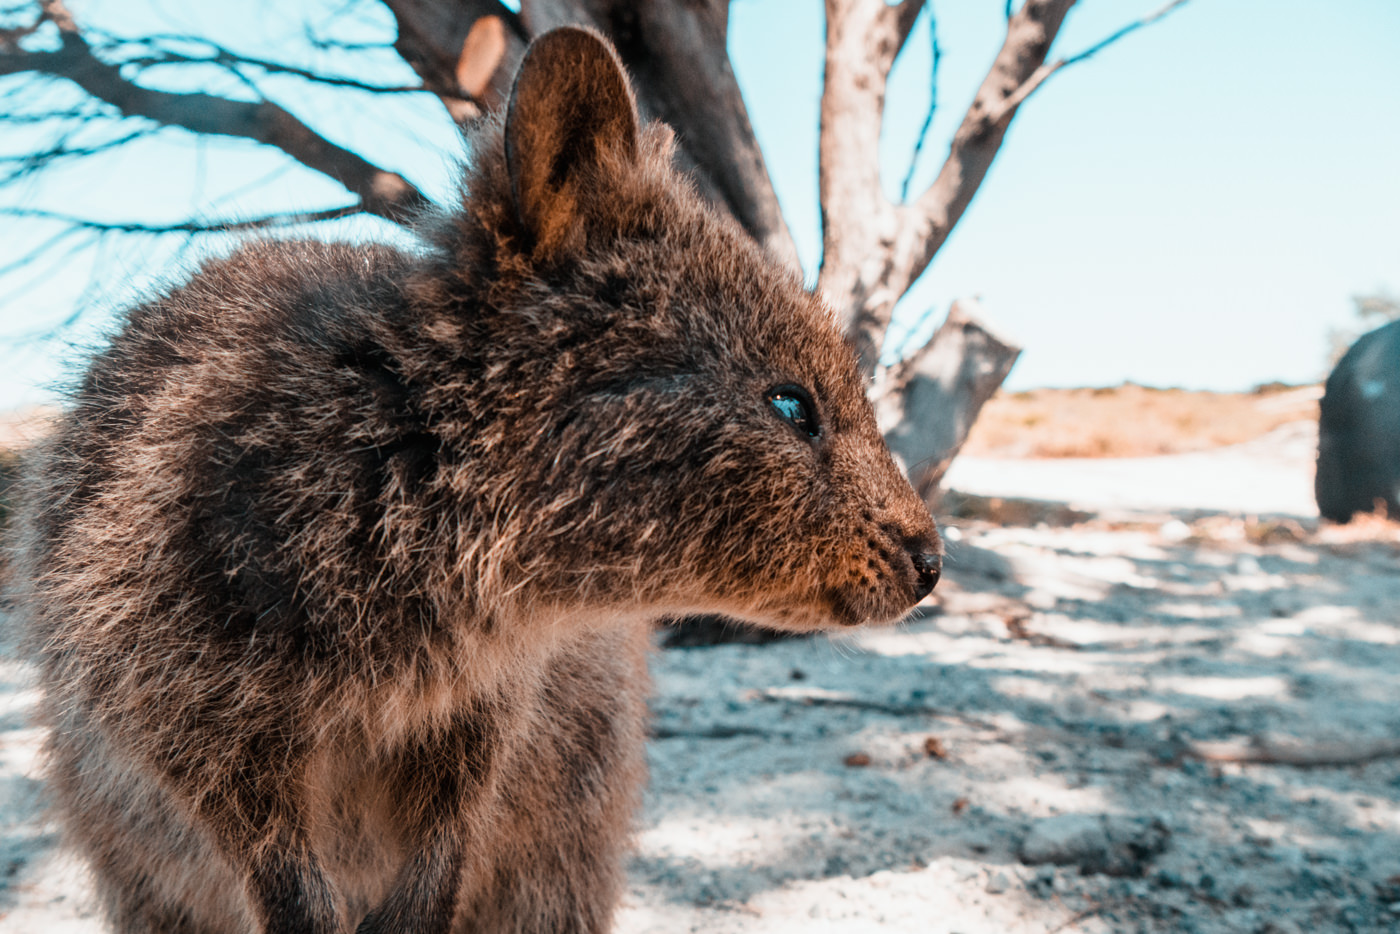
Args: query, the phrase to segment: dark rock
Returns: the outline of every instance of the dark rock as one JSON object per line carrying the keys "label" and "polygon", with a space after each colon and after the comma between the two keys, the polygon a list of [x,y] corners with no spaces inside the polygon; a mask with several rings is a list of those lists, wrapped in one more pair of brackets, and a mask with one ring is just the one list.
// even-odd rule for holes
{"label": "dark rock", "polygon": [[1381,502],[1390,516],[1400,516],[1397,492],[1400,488],[1400,320],[1376,329],[1360,337],[1339,361],[1327,381],[1320,409],[1319,438],[1315,491],[1320,514],[1328,520],[1348,522],[1354,514],[1370,512]]}

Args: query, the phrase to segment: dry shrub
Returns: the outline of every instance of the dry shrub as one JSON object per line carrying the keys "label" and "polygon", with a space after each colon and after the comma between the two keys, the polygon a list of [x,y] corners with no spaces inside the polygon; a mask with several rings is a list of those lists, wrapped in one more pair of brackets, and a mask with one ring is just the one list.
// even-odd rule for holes
{"label": "dry shrub", "polygon": [[1348,523],[1321,522],[1317,538],[1319,542],[1332,545],[1344,545],[1354,543],[1382,542],[1400,545],[1400,519],[1389,517],[1384,501],[1378,500],[1370,513],[1356,513]]}
{"label": "dry shrub", "polygon": [[1076,510],[1062,503],[1012,497],[983,496],[950,489],[942,491],[936,513],[946,519],[981,521],[1006,526],[1033,526],[1041,524],[1060,527],[1079,524],[1093,518],[1093,513]]}
{"label": "dry shrub", "polygon": [[1317,419],[1318,386],[1284,388],[1271,384],[1249,393],[1217,393],[1155,388],[1126,384],[1117,387],[1076,389],[1042,389],[1016,393],[1000,393],[985,406],[973,428],[962,453],[998,457],[1133,457],[1185,453],[1245,442],[1261,436],[1289,422]]}

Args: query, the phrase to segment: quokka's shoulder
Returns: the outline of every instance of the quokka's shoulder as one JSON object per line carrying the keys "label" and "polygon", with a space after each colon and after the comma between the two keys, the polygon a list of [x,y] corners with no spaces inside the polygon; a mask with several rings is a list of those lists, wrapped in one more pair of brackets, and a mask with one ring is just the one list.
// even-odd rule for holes
{"label": "quokka's shoulder", "polygon": [[[368,310],[401,304],[403,282],[415,262],[413,255],[384,244],[357,244],[308,240],[257,240],[246,243],[227,256],[207,262],[185,281],[155,300],[130,310],[125,330],[157,336],[183,333],[183,328],[201,328],[210,332],[246,333],[246,329],[266,325],[306,329],[320,317],[329,321],[357,316]],[[314,339],[314,332],[298,336]]]}
{"label": "quokka's shoulder", "polygon": [[355,334],[398,315],[404,304],[403,284],[416,260],[412,255],[386,245],[337,243],[314,240],[257,240],[246,243],[228,255],[207,262],[154,297],[128,309],[104,347],[95,354],[84,377],[74,387],[73,404],[132,393],[143,394],[188,377],[192,370],[231,371],[258,359],[355,342]]}

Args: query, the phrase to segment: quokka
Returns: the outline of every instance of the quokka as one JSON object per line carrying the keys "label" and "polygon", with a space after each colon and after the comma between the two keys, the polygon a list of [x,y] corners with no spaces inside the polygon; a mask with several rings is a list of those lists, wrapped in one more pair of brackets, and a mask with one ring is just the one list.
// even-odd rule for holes
{"label": "quokka", "polygon": [[623,883],[622,860],[642,780],[648,626],[657,617],[706,612],[798,632],[894,620],[932,590],[942,550],[934,522],[885,449],[849,350],[816,297],[698,197],[671,165],[672,133],[661,124],[640,125],[630,84],[609,44],[588,30],[548,32],[528,49],[505,114],[478,133],[456,212],[425,222],[422,251],[308,242],[257,243],[206,266],[187,283],[135,308],[87,372],[25,482],[17,548],[25,645],[42,673],[51,794],[73,844],[91,865],[108,922],[116,932],[548,932],[606,932]]}

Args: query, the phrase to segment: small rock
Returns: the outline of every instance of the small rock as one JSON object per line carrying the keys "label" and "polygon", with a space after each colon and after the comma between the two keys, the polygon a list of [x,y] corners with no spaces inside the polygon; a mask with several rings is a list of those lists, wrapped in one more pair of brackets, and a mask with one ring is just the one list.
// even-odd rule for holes
{"label": "small rock", "polygon": [[858,752],[846,756],[843,761],[846,766],[856,768],[869,766],[872,761],[871,756],[863,752]]}
{"label": "small rock", "polygon": [[945,745],[941,739],[935,736],[929,736],[924,740],[923,748],[926,755],[932,758],[942,759],[947,757],[948,753]]}
{"label": "small rock", "polygon": [[1098,815],[1073,814],[1044,819],[1036,823],[1021,844],[1018,856],[1027,865],[1075,865],[1085,874],[1101,873],[1113,876],[1142,877],[1151,859],[1165,850],[1171,832],[1161,821],[1151,819]]}
{"label": "small rock", "polygon": [[1010,886],[1010,880],[1004,872],[999,871],[992,874],[986,882],[985,891],[990,894],[1001,894],[1007,891]]}
{"label": "small rock", "polygon": [[1153,883],[1159,887],[1164,888],[1177,888],[1181,886],[1183,881],[1179,874],[1170,870],[1160,870],[1153,878]]}

